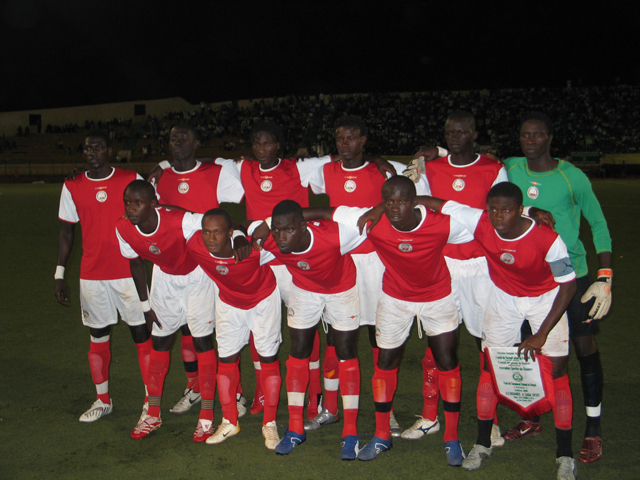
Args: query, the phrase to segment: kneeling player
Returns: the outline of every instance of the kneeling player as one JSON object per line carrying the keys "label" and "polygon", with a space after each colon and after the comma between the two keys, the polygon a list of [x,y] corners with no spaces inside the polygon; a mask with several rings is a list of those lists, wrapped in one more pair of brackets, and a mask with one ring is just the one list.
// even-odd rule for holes
{"label": "kneeling player", "polygon": [[[149,399],[148,413],[142,416],[131,435],[135,439],[143,438],[161,426],[160,405],[163,386],[170,362],[170,350],[174,334],[184,325],[189,325],[199,362],[202,401],[200,417],[193,438],[196,442],[205,441],[211,434],[213,419],[213,404],[216,375],[216,356],[213,346],[214,292],[213,283],[187,252],[185,237],[186,232],[198,230],[199,217],[181,210],[172,210],[158,206],[153,185],[138,179],[128,185],[124,192],[125,218],[119,219],[116,225],[122,255],[130,261],[131,271],[144,312],[146,323],[152,330],[152,350],[147,371]],[[150,304],[148,297],[144,259],[154,262]]]}
{"label": "kneeling player", "polygon": [[[527,318],[535,334],[520,344],[519,351],[524,351],[526,357],[541,352],[552,360],[555,396],[554,418],[556,423],[558,479],[575,479],[575,463],[571,446],[572,430],[572,399],[567,372],[568,344],[568,325],[565,312],[576,290],[575,275],[566,247],[558,235],[545,225],[537,228],[533,220],[522,216],[522,192],[515,184],[504,182],[493,187],[487,197],[487,212],[451,202],[431,198],[425,204],[431,208],[440,210],[461,222],[472,232],[485,252],[494,286],[490,295],[483,328],[483,347],[502,347],[514,345],[519,339],[522,322]],[[479,468],[483,459],[491,456],[493,452],[490,436],[498,399],[487,367],[482,371],[477,393],[478,435],[476,443],[462,465],[465,469],[474,470]]]}
{"label": "kneeling player", "polygon": [[281,328],[281,301],[274,274],[266,264],[267,251],[253,252],[249,257],[238,263],[234,257],[231,238],[233,233],[231,218],[224,209],[211,209],[202,217],[202,231],[191,236],[187,244],[190,254],[217,285],[215,305],[216,319],[216,336],[219,353],[219,359],[217,379],[219,395],[222,404],[223,420],[215,433],[205,441],[209,444],[218,444],[240,431],[235,393],[239,379],[238,363],[241,349],[248,343],[252,333],[261,366],[260,380],[264,398],[263,424],[262,431],[267,448],[274,450],[279,441],[276,423],[276,414],[281,383],[280,368],[277,352],[282,341]]}

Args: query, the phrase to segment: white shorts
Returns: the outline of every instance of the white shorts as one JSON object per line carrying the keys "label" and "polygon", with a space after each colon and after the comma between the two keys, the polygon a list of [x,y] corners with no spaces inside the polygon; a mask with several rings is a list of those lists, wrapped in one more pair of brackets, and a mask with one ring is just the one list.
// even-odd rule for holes
{"label": "white shorts", "polygon": [[385,269],[376,252],[372,252],[367,254],[353,254],[352,258],[356,267],[357,273],[356,281],[359,293],[360,309],[360,326],[375,325],[377,306],[382,290],[382,279]]}
{"label": "white shorts", "polygon": [[490,278],[486,258],[481,257],[465,260],[454,259],[444,256],[452,279],[452,290],[460,316],[470,334],[478,338],[482,338],[482,326],[487,302],[493,283]]}
{"label": "white shorts", "polygon": [[279,290],[275,288],[273,293],[251,309],[245,310],[228,305],[222,301],[216,296],[215,306],[216,328],[216,337],[218,345],[218,354],[221,359],[238,353],[249,341],[250,334],[253,333],[255,346],[259,354],[264,357],[274,356],[282,342],[281,325],[281,302]]}
{"label": "white shorts", "polygon": [[[548,314],[556,297],[559,287],[538,297],[514,297],[494,286],[491,292],[486,311],[483,332],[483,347],[503,347],[512,346],[520,342],[520,331],[522,324],[525,319],[529,321],[533,333],[536,333]],[[542,354],[553,357],[569,355],[569,333],[566,312],[549,334],[542,350]]]}
{"label": "white shorts", "polygon": [[432,302],[414,302],[399,300],[382,292],[378,306],[376,328],[376,340],[379,348],[390,349],[401,347],[408,337],[415,316],[420,322],[417,327],[422,328],[427,336],[434,336],[456,330],[460,321],[453,294]]}
{"label": "white shorts", "polygon": [[292,281],[292,276],[285,265],[270,265],[270,267],[274,273],[282,301],[283,301],[287,307],[289,303]]}
{"label": "white shorts", "polygon": [[90,280],[80,279],[80,300],[83,325],[91,328],[100,329],[117,323],[119,312],[122,319],[128,326],[137,326],[145,323],[143,312],[133,279],[129,277],[115,280]]}
{"label": "white shorts", "polygon": [[335,294],[322,294],[306,291],[292,284],[290,301],[288,309],[288,326],[292,328],[305,329],[314,327],[322,317],[324,322],[331,325],[336,331],[349,331],[358,329],[359,325],[360,309],[357,285],[346,291]]}
{"label": "white shorts", "polygon": [[154,265],[150,298],[151,307],[155,312],[162,327],[160,330],[157,325],[153,326],[152,335],[161,337],[170,335],[177,331],[182,325],[188,324],[193,337],[204,337],[212,334],[214,327],[214,283],[199,266],[187,275],[182,276],[165,274],[158,266]]}

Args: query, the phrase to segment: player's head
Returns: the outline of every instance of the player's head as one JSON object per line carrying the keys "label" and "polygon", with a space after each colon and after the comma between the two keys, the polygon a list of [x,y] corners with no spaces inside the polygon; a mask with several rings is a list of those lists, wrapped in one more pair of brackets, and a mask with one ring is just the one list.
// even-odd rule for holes
{"label": "player's head", "polygon": [[203,242],[208,251],[215,255],[219,255],[223,250],[231,248],[231,238],[233,231],[231,217],[227,211],[219,208],[215,208],[207,211],[202,218],[202,236]]}
{"label": "player's head", "polygon": [[200,146],[200,142],[198,138],[198,132],[193,126],[185,123],[181,123],[173,127],[170,132],[169,143],[170,150],[172,155],[175,160],[183,160],[191,158],[195,158],[195,150]]}
{"label": "player's head", "polygon": [[472,114],[466,111],[461,110],[457,110],[449,114],[445,123],[445,138],[448,148],[452,153],[457,154],[465,152],[472,152],[477,135],[475,120]]}
{"label": "player's head", "polygon": [[155,214],[155,209],[157,205],[156,193],[154,187],[149,183],[143,180],[133,180],[125,189],[123,197],[125,208],[125,213],[130,222],[134,225],[139,225],[147,220]]}
{"label": "player's head", "polygon": [[109,146],[109,139],[107,134],[101,130],[91,130],[85,135],[83,147],[83,157],[91,170],[97,170],[109,164],[109,158],[112,154],[112,150]]}
{"label": "player's head", "polygon": [[510,182],[502,182],[493,186],[487,194],[487,210],[490,222],[498,234],[504,238],[515,238],[518,228],[523,209],[523,195],[521,189],[516,185]]}
{"label": "player's head", "polygon": [[415,215],[414,211],[416,194],[415,184],[409,179],[403,176],[394,176],[385,181],[382,188],[382,198],[386,215],[392,225],[398,230],[407,231],[415,228]]}
{"label": "player's head", "polygon": [[549,155],[550,147],[553,137],[553,124],[550,118],[545,114],[541,112],[532,112],[522,117],[520,128],[520,142],[522,150],[527,159],[535,159]]}
{"label": "player's head", "polygon": [[359,116],[350,115],[341,117],[336,121],[335,132],[336,147],[340,155],[346,160],[354,159],[362,155],[363,147],[367,140],[368,129],[363,121]]}
{"label": "player's head", "polygon": [[304,220],[302,208],[297,202],[290,200],[284,200],[276,205],[273,210],[272,216],[271,231],[272,236],[281,252],[287,254],[304,250],[302,249],[308,234],[307,224]]}
{"label": "player's head", "polygon": [[284,138],[280,128],[274,122],[257,122],[253,127],[250,136],[254,157],[261,163],[270,163],[276,160],[280,149],[284,144]]}

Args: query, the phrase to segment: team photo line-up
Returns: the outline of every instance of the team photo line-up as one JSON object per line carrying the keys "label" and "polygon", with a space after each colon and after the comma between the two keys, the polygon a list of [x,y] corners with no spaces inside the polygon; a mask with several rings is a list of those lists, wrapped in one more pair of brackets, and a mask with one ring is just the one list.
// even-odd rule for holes
{"label": "team photo line-up", "polygon": [[[171,128],[169,144],[172,161],[162,161],[145,180],[137,173],[112,167],[108,135],[97,129],[86,134],[82,151],[88,169],[63,182],[58,216],[62,222],[55,279],[55,297],[63,306],[70,303],[64,272],[72,250],[76,223],[83,227],[79,293],[83,323],[90,330],[89,365],[98,398],[78,420],[89,424],[112,412],[114,403],[109,394],[110,334],[119,317],[129,326],[140,364],[142,413],[130,436],[140,440],[161,427],[161,399],[174,336],[178,333],[187,382],[183,394],[169,412],[180,415],[199,402],[200,413],[192,441],[217,445],[240,432],[239,416],[262,413],[264,445],[279,455],[289,455],[311,432],[343,419],[340,458],[367,461],[392,448],[392,437],[414,440],[439,431],[438,404],[441,397],[444,409],[444,448],[448,464],[474,470],[506,442],[541,434],[540,416],[528,415],[502,435],[495,413],[499,397],[486,348],[518,346],[518,355],[550,364],[548,400],[554,415],[558,479],[576,478],[576,466],[572,446],[573,401],[567,373],[570,339],[578,359],[587,421],[578,460],[587,464],[601,459],[602,367],[595,338],[599,322],[610,310],[612,281],[611,240],[604,216],[586,175],[567,161],[550,156],[554,125],[547,115],[534,111],[522,118],[519,134],[523,156],[499,160],[475,153],[476,124],[472,114],[460,110],[450,113],[444,125],[445,147],[423,147],[408,165],[364,154],[368,128],[358,116],[339,117],[334,129],[338,157],[283,159],[278,156],[285,141],[277,124],[257,122],[251,133],[253,159],[196,158],[197,130],[185,123]],[[393,404],[401,355],[415,316],[429,343],[422,361],[423,408],[414,425],[403,431],[394,417]],[[457,352],[458,326],[463,322],[478,346],[477,440],[466,456],[458,437],[461,383]],[[356,343],[358,329],[366,326],[374,360],[373,391],[376,427],[372,440],[361,447],[357,427],[361,379]],[[239,367],[240,351],[249,343],[257,380],[251,405],[245,403]],[[595,282],[590,279],[579,229],[582,214],[589,223],[600,266]],[[275,420],[281,391],[280,356],[287,355],[285,381],[289,422],[282,439]],[[239,203],[245,198],[247,221],[238,225],[219,203]],[[281,353],[283,301],[290,335],[290,351]],[[309,187],[314,194],[328,194],[330,207],[309,207]],[[321,372],[318,326],[321,320],[327,332]],[[216,429],[213,410],[216,385],[223,416]],[[150,291],[145,260],[154,264]]]}

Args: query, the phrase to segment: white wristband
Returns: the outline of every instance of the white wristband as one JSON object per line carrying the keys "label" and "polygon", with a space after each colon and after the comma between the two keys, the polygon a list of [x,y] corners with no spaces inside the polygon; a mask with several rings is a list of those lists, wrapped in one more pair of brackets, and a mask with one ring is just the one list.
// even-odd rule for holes
{"label": "white wristband", "polygon": [[437,146],[438,152],[439,157],[444,157],[448,155],[449,153],[447,150],[439,146]]}
{"label": "white wristband", "polygon": [[530,217],[530,209],[533,207],[529,206],[524,206],[522,215],[529,217]]}
{"label": "white wristband", "polygon": [[234,239],[241,236],[246,238],[246,235],[240,230],[234,230],[232,234],[232,240],[236,240]]}
{"label": "white wristband", "polygon": [[171,165],[169,161],[165,160],[163,160],[157,165],[164,170],[171,168]]}
{"label": "white wristband", "polygon": [[140,301],[142,309],[144,313],[149,312],[151,309],[149,300]]}
{"label": "white wristband", "polygon": [[54,276],[54,279],[58,280],[59,278],[60,280],[64,279],[65,267],[57,264]]}

